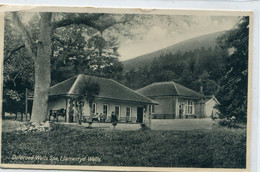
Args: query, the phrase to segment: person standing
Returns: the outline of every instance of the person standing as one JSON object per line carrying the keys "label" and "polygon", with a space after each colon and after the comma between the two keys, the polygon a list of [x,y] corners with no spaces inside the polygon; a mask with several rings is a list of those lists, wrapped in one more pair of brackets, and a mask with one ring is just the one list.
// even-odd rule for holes
{"label": "person standing", "polygon": [[114,110],[111,115],[111,120],[114,130],[116,126],[118,121],[117,119],[117,115],[116,117]]}
{"label": "person standing", "polygon": [[111,122],[116,122],[117,123],[118,122],[117,117],[115,114],[114,110],[111,115]]}
{"label": "person standing", "polygon": [[103,122],[103,114],[101,112],[99,115],[99,122]]}

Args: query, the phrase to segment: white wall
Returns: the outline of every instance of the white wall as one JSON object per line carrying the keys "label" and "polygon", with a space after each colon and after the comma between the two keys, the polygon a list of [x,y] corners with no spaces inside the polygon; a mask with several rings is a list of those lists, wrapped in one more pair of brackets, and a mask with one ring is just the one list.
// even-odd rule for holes
{"label": "white wall", "polygon": [[213,98],[211,99],[205,103],[205,116],[207,117],[211,117],[212,112],[214,114],[212,115],[216,117],[218,110],[213,107],[217,104],[216,103],[215,101]]}
{"label": "white wall", "polygon": [[[119,118],[118,118],[120,121],[120,117],[126,117],[126,108],[129,107],[131,108],[130,119],[132,119],[132,117],[136,118],[132,120],[132,122],[136,122],[137,116],[137,107],[142,107],[145,105],[135,103],[127,102],[126,103],[122,102],[111,101],[101,100],[97,100],[94,102],[96,105],[96,113],[101,114],[99,113],[103,113],[103,105],[105,104],[108,106],[107,113],[108,118],[114,110],[115,113],[115,106],[119,106],[120,107]],[[83,112],[83,116],[90,116],[90,110],[88,102],[86,102],[84,103]]]}
{"label": "white wall", "polygon": [[64,97],[58,97],[56,98],[54,100],[54,98],[49,101],[48,106],[48,113],[49,111],[50,110],[58,110],[62,108],[66,109],[66,98]]}

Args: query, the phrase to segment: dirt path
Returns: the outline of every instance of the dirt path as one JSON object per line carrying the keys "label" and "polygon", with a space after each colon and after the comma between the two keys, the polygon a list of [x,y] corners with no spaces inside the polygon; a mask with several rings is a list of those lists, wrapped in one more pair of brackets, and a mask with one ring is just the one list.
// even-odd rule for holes
{"label": "dirt path", "polygon": [[213,125],[215,123],[212,119],[208,118],[199,119],[199,118],[197,119],[169,119],[165,120],[159,119],[153,119],[151,123],[151,129],[154,130],[186,130],[203,129],[207,129],[211,130]]}

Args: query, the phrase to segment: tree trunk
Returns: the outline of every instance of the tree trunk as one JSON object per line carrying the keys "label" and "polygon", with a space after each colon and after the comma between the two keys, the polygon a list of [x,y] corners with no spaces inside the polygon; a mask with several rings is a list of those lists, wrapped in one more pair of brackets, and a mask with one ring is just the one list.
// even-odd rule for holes
{"label": "tree trunk", "polygon": [[68,102],[69,102],[68,106],[69,105],[67,118],[67,122],[69,123],[73,122],[73,102],[72,98],[69,98]]}
{"label": "tree trunk", "polygon": [[77,124],[82,124],[82,102],[80,102],[79,107],[79,123]]}
{"label": "tree trunk", "polygon": [[76,114],[77,118],[77,124],[80,124],[80,108],[78,104],[77,111],[77,116]]}
{"label": "tree trunk", "polygon": [[35,80],[34,97],[32,115],[31,122],[36,123],[40,123],[45,121],[47,117],[48,94],[51,80],[50,72],[50,68],[51,46],[51,41],[52,29],[51,20],[52,14],[50,13],[40,13],[41,16],[40,27],[39,39],[37,45],[37,55],[35,59]]}
{"label": "tree trunk", "polygon": [[4,121],[5,117],[5,111],[2,103],[2,118]]}
{"label": "tree trunk", "polygon": [[90,110],[90,122],[94,121],[93,120],[93,113],[92,104],[89,104]]}

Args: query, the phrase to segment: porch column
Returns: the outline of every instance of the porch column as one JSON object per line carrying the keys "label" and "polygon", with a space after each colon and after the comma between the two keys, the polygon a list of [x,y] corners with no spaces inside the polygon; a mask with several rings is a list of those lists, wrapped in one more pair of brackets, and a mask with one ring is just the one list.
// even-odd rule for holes
{"label": "porch column", "polygon": [[70,105],[70,98],[68,97],[66,97],[66,114],[65,118],[67,119],[65,119],[67,123],[69,123],[69,119]]}
{"label": "porch column", "polygon": [[179,103],[177,95],[175,98],[176,99],[175,103],[176,101],[175,106],[176,104],[175,113],[175,118],[179,118]]}
{"label": "porch column", "polygon": [[[144,107],[144,116],[146,117],[144,118],[144,122],[146,126],[150,127],[150,123],[151,123],[150,120],[149,116],[151,115],[149,114],[149,107],[150,105],[146,105],[146,108]],[[145,110],[146,109],[146,110]]]}

